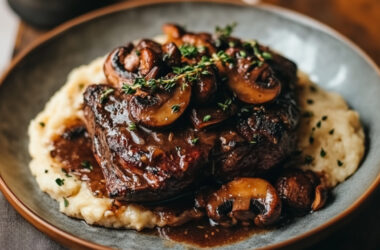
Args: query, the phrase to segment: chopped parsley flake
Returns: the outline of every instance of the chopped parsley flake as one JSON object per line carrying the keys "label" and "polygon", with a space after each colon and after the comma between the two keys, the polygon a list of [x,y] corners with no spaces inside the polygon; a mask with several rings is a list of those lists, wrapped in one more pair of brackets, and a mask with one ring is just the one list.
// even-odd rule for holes
{"label": "chopped parsley flake", "polygon": [[39,124],[41,127],[45,127],[45,123],[43,122],[39,122]]}
{"label": "chopped parsley flake", "polygon": [[323,159],[325,157],[327,153],[326,152],[322,147],[320,151],[320,155]]}
{"label": "chopped parsley flake", "polygon": [[139,56],[141,55],[141,51],[139,50],[135,50],[136,55]]}
{"label": "chopped parsley flake", "polygon": [[260,55],[265,59],[272,59],[272,55],[268,52],[264,52]]}
{"label": "chopped parsley flake", "polygon": [[128,124],[128,128],[131,132],[132,131],[136,130],[137,127],[135,123],[131,122]]}
{"label": "chopped parsley flake", "polygon": [[333,129],[332,128],[329,132],[330,135],[333,135],[335,130]]}
{"label": "chopped parsley flake", "polygon": [[319,121],[316,123],[316,127],[319,128],[321,127],[321,121]]}
{"label": "chopped parsley flake", "polygon": [[69,202],[64,196],[63,198],[64,202],[64,206],[67,207],[69,206]]}
{"label": "chopped parsley flake", "polygon": [[343,161],[337,160],[337,164],[339,167],[343,165],[345,163],[341,162]]}
{"label": "chopped parsley flake", "polygon": [[239,53],[242,58],[246,58],[247,56],[246,52],[244,50],[240,50]]}
{"label": "chopped parsley flake", "polygon": [[238,23],[234,22],[231,24],[226,25],[224,28],[222,28],[218,26],[216,26],[215,31],[216,35],[219,37],[229,37],[232,33],[237,24]]}
{"label": "chopped parsley flake", "polygon": [[304,159],[304,163],[308,165],[310,165],[314,160],[314,158],[312,156],[308,155],[306,155]]}
{"label": "chopped parsley flake", "polygon": [[66,174],[64,175],[67,177],[73,177],[70,175],[69,174],[66,169],[62,168],[61,171]]}
{"label": "chopped parsley flake", "polygon": [[315,102],[311,99],[308,99],[307,102],[307,104],[313,104]]}
{"label": "chopped parsley flake", "polygon": [[323,121],[327,120],[328,116],[324,115],[326,116],[322,116],[322,121]]}
{"label": "chopped parsley flake", "polygon": [[313,144],[314,140],[314,138],[315,137],[311,136],[309,138],[309,143],[312,144]]}
{"label": "chopped parsley flake", "polygon": [[197,137],[192,139],[191,138],[191,142],[194,146],[199,140],[199,138]]}
{"label": "chopped parsley flake", "polygon": [[45,169],[44,173],[48,173],[48,171],[49,170]]}
{"label": "chopped parsley flake", "polygon": [[211,119],[211,115],[206,115],[203,117],[203,121],[206,122],[210,120]]}
{"label": "chopped parsley flake", "polygon": [[218,102],[217,105],[224,111],[226,111],[232,103],[232,100],[230,99],[226,99],[224,103]]}
{"label": "chopped parsley flake", "polygon": [[89,161],[84,161],[81,163],[81,167],[84,168],[91,170],[93,170],[93,167]]}
{"label": "chopped parsley flake", "polygon": [[66,180],[58,178],[54,181],[56,182],[58,186],[60,186],[64,185],[64,181]]}
{"label": "chopped parsley flake", "polygon": [[311,85],[309,88],[311,92],[317,92],[317,88],[316,87]]}
{"label": "chopped parsley flake", "polygon": [[101,94],[100,99],[100,103],[103,103],[107,100],[108,96],[114,92],[114,89],[110,88],[106,90]]}
{"label": "chopped parsley flake", "polygon": [[302,115],[303,117],[308,118],[313,117],[314,113],[311,111],[305,111]]}
{"label": "chopped parsley flake", "polygon": [[179,111],[180,109],[180,105],[178,104],[176,104],[171,107],[172,111],[172,113],[175,113]]}

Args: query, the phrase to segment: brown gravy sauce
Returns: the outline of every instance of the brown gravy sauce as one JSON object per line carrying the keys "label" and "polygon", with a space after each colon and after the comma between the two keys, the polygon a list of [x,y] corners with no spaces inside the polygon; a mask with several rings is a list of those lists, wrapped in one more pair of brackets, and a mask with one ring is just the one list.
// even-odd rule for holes
{"label": "brown gravy sauce", "polygon": [[165,239],[188,244],[193,245],[199,247],[214,247],[238,242],[243,240],[254,234],[264,233],[269,230],[252,226],[238,226],[227,228],[219,226],[211,226],[207,218],[203,218],[203,219],[192,221],[183,225],[175,227],[167,227],[157,228],[150,230],[144,230],[143,233],[153,234]]}
{"label": "brown gravy sauce", "polygon": [[67,122],[64,132],[53,139],[53,148],[50,152],[51,157],[62,165],[62,171],[68,174],[65,176],[76,175],[83,181],[87,182],[90,189],[96,197],[102,197],[107,196],[104,177],[100,167],[95,159],[91,149],[92,147],[91,140],[82,121],[78,119],[74,119]]}
{"label": "brown gravy sauce", "polygon": [[[74,119],[67,122],[63,133],[53,138],[53,148],[50,153],[52,158],[62,165],[62,170],[69,176],[74,175],[79,177],[83,181],[87,182],[88,186],[96,197],[107,197],[104,176],[92,152],[92,145],[91,140],[81,119]],[[212,226],[206,217],[201,218],[203,219],[194,220],[180,226],[174,227],[158,227],[154,229],[144,229],[142,233],[158,236],[162,238],[174,241],[181,242],[201,247],[212,247],[229,244],[243,240],[254,234],[268,231],[268,229],[264,229],[253,226],[238,226],[227,228],[219,226]],[[164,210],[175,213],[189,206],[191,207],[191,202],[176,201],[181,204],[178,205],[175,201],[165,206],[155,207],[150,206],[150,208],[156,211]],[[115,201],[115,209],[121,206],[124,202]]]}

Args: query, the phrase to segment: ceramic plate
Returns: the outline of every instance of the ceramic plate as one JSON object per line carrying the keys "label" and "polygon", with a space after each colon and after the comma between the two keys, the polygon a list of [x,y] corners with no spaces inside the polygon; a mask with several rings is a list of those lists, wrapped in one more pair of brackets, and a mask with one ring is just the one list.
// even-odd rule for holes
{"label": "ceramic plate", "polygon": [[[29,122],[44,106],[49,99],[65,82],[70,70],[105,54],[115,47],[128,41],[144,37],[152,37],[160,33],[160,28],[163,23],[174,22],[185,25],[190,30],[213,32],[215,25],[223,25],[236,21],[238,25],[234,34],[245,39],[254,38],[282,53],[297,63],[300,69],[310,75],[311,79],[326,89],[338,92],[343,95],[350,105],[360,113],[368,138],[368,147],[367,154],[360,168],[353,176],[333,190],[334,200],[323,210],[297,219],[293,222],[279,229],[256,235],[235,244],[221,247],[223,249],[241,249],[263,247],[279,247],[302,241],[312,242],[310,238],[334,225],[348,215],[372,192],[379,181],[380,165],[380,111],[380,78],[378,69],[363,52],[334,31],[312,20],[289,11],[265,5],[248,6],[230,1],[192,2],[163,1],[152,3],[148,1],[127,2],[88,14],[63,25],[46,35],[28,50],[15,59],[1,80],[0,95],[0,186],[6,197],[19,212],[38,228],[66,245],[99,248],[105,246],[109,247],[133,249],[156,249],[168,247],[167,241],[157,237],[141,234],[131,230],[114,230],[91,226],[79,220],[72,219],[58,212],[58,204],[47,195],[40,191],[28,168],[30,159],[27,148],[28,143],[27,128]],[[176,243],[168,245],[175,249],[186,248],[181,243]]]}

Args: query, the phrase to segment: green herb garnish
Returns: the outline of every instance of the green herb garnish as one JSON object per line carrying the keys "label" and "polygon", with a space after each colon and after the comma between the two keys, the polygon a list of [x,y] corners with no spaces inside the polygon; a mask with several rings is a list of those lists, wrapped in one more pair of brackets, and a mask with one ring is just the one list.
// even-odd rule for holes
{"label": "green herb garnish", "polygon": [[311,136],[309,138],[309,143],[312,144],[313,144],[314,140],[314,138],[315,137]]}
{"label": "green herb garnish", "polygon": [[107,100],[108,96],[114,92],[114,89],[110,88],[108,89],[107,89],[101,94],[100,99],[100,103],[103,103]]}
{"label": "green herb garnish", "polygon": [[58,178],[54,181],[56,182],[58,186],[60,186],[64,185],[64,181],[66,180]]}
{"label": "green herb garnish", "polygon": [[206,122],[210,120],[211,119],[211,115],[206,115],[203,117],[203,121]]}
{"label": "green herb garnish", "polygon": [[196,56],[197,56],[198,52],[198,50],[195,46],[186,44],[181,46],[180,45],[179,49],[182,55],[183,56],[188,58],[192,58]]}
{"label": "green herb garnish", "polygon": [[128,124],[128,128],[131,132],[132,131],[136,130],[137,127],[135,123],[131,122]]}
{"label": "green herb garnish", "polygon": [[237,24],[238,23],[234,22],[231,24],[226,25],[223,29],[222,27],[216,26],[215,30],[215,34],[219,37],[224,37],[222,38],[229,37],[232,33]]}
{"label": "green herb garnish", "polygon": [[314,160],[314,158],[312,156],[308,155],[306,155],[304,159],[304,163],[308,165],[310,165]]}
{"label": "green herb garnish", "polygon": [[91,170],[93,170],[93,167],[89,161],[84,161],[81,163],[81,167],[84,168]]}
{"label": "green herb garnish", "polygon": [[39,124],[41,127],[45,127],[45,123],[43,122],[39,122]]}
{"label": "green herb garnish", "polygon": [[199,140],[199,138],[197,137],[192,139],[191,138],[191,142],[194,146]]}
{"label": "green herb garnish", "polygon": [[178,104],[176,104],[171,107],[172,111],[172,113],[175,113],[179,111],[180,109],[180,105]]}
{"label": "green herb garnish", "polygon": [[328,116],[324,115],[326,116],[322,116],[322,121],[323,121],[327,120]]}
{"label": "green herb garnish", "polygon": [[341,162],[343,161],[337,160],[337,164],[339,167],[343,165],[345,163]]}
{"label": "green herb garnish", "polygon": [[301,115],[306,118],[310,118],[315,114],[311,111],[306,111]]}
{"label": "green herb garnish", "polygon": [[62,168],[61,171],[66,174],[64,175],[67,177],[73,177],[70,175],[69,174],[66,169]]}
{"label": "green herb garnish", "polygon": [[322,147],[320,151],[320,155],[323,159],[325,157],[327,153],[326,152]]}
{"label": "green herb garnish", "polygon": [[330,135],[333,135],[335,130],[333,129],[332,128],[329,132]]}
{"label": "green herb garnish", "polygon": [[224,103],[218,102],[217,105],[224,111],[226,111],[232,103],[232,99],[228,98],[229,99],[226,99]]}
{"label": "green herb garnish", "polygon": [[315,102],[311,99],[308,99],[307,102],[307,104],[313,104]]}
{"label": "green herb garnish", "polygon": [[64,202],[64,206],[67,207],[69,206],[69,202],[64,196],[63,198]]}

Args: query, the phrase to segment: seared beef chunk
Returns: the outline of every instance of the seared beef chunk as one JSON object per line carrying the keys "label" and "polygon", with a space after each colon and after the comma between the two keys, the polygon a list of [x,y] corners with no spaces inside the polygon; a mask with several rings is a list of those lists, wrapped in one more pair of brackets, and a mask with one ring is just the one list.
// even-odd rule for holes
{"label": "seared beef chunk", "polygon": [[193,128],[182,125],[175,129],[157,132],[141,127],[136,127],[128,111],[128,97],[116,88],[113,93],[107,97],[106,101],[101,99],[105,92],[111,88],[105,85],[93,85],[88,87],[84,95],[85,101],[84,113],[88,130],[93,140],[93,150],[96,158],[103,171],[107,184],[107,190],[111,198],[132,201],[152,201],[164,199],[177,194],[182,190],[198,180],[202,172],[201,168],[207,163],[208,155],[213,144],[214,139],[205,134],[195,143],[194,138],[198,138]]}
{"label": "seared beef chunk", "polygon": [[150,40],[143,40],[135,46],[130,44],[117,49],[110,54],[105,63],[104,70],[110,85],[93,85],[86,90],[84,98],[84,108],[87,128],[92,138],[94,154],[104,173],[110,197],[130,201],[154,201],[161,200],[180,194],[183,190],[196,187],[197,183],[203,179],[212,177],[223,183],[236,177],[261,175],[278,164],[294,151],[297,137],[295,131],[300,116],[295,99],[296,64],[253,41],[245,42],[225,34],[213,36],[205,33],[187,33],[182,29],[174,25],[167,25],[163,28],[169,39],[166,44],[160,45]]}

